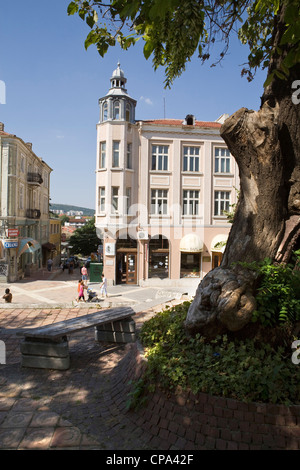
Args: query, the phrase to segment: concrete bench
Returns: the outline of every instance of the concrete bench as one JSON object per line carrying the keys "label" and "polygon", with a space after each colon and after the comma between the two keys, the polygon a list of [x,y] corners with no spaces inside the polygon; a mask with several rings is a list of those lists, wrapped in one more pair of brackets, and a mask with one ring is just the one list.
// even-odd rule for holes
{"label": "concrete bench", "polygon": [[131,307],[119,307],[96,312],[41,327],[25,329],[16,334],[25,337],[21,343],[21,349],[22,359],[21,363],[22,367],[43,368],[65,370],[70,367],[70,358],[67,335],[92,327],[95,327],[95,340],[98,341],[122,343],[134,342],[136,338],[135,333],[135,323],[131,317],[136,314]]}

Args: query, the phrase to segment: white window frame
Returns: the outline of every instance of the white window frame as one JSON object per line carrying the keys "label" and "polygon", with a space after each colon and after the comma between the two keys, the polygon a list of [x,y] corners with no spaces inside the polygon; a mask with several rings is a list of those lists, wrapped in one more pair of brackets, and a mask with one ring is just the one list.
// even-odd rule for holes
{"label": "white window frame", "polygon": [[103,104],[103,113],[102,117],[103,119],[101,120],[105,121],[108,120],[108,103],[106,100]]}
{"label": "white window frame", "polygon": [[119,187],[115,186],[112,187],[111,197],[112,209],[111,207],[112,213],[118,213],[119,209]]}
{"label": "white window frame", "polygon": [[118,100],[116,100],[113,105],[113,117],[115,120],[119,120],[120,118],[120,101]]}
{"label": "white window frame", "polygon": [[128,169],[132,169],[132,143],[127,143],[127,149],[126,162],[126,166]]}
{"label": "white window frame", "polygon": [[106,168],[106,141],[102,141],[101,143],[100,141],[99,158],[99,168]]}
{"label": "white window frame", "polygon": [[152,144],[151,159],[151,170],[154,171],[168,171],[169,167],[169,146],[167,145],[156,144]]}
{"label": "white window frame", "polygon": [[113,140],[113,148],[112,163],[112,167],[115,168],[119,168],[120,166],[120,141]]}
{"label": "white window frame", "polygon": [[188,216],[192,216],[199,215],[200,197],[200,191],[198,190],[183,190],[183,215]]}
{"label": "white window frame", "polygon": [[228,149],[224,147],[215,147],[215,151],[214,162],[215,173],[222,174],[228,174],[232,172],[230,170],[231,166],[231,161],[229,149]]}
{"label": "white window frame", "polygon": [[228,212],[230,208],[230,203],[231,193],[230,191],[222,190],[215,190],[214,193],[214,216],[219,216],[226,217],[226,214],[224,214],[224,211]]}
{"label": "white window frame", "polygon": [[184,145],[183,148],[183,167],[182,167],[184,172],[199,172],[200,170],[200,147],[198,146],[190,146]]}
{"label": "white window frame", "polygon": [[151,189],[151,215],[168,215],[168,205],[169,193],[168,189]]}
{"label": "white window frame", "polygon": [[98,213],[104,213],[105,211],[105,201],[106,197],[105,192],[105,187],[101,187],[101,185],[98,189]]}
{"label": "white window frame", "polygon": [[131,205],[131,187],[127,187],[126,190],[126,213],[128,216],[129,212]]}

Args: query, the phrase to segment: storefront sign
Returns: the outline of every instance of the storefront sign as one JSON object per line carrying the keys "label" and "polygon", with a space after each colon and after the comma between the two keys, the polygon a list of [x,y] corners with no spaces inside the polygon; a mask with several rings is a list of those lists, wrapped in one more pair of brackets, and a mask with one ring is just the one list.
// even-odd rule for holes
{"label": "storefront sign", "polygon": [[18,241],[6,240],[4,240],[4,248],[17,248],[18,246]]}
{"label": "storefront sign", "polygon": [[14,229],[8,228],[8,235],[9,239],[11,237],[17,237],[19,234],[19,229]]}

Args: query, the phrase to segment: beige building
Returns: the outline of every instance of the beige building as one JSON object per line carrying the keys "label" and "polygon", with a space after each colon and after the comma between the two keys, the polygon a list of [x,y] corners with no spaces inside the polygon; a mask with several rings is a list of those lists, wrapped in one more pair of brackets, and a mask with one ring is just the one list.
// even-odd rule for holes
{"label": "beige building", "polygon": [[43,258],[48,256],[42,251],[49,251],[47,244],[49,240],[49,200],[50,174],[52,170],[46,163],[33,152],[31,143],[26,143],[20,138],[15,135],[5,132],[3,123],[0,123],[0,179],[1,183],[0,198],[0,280],[6,282],[13,282],[42,267]]}
{"label": "beige building", "polygon": [[96,225],[98,236],[102,239],[104,270],[110,284],[129,283],[142,285],[173,286],[196,285],[205,274],[220,263],[230,226],[225,212],[230,212],[237,201],[237,190],[239,183],[237,166],[220,135],[220,127],[226,115],[213,122],[198,121],[191,114],[182,119],[167,119],[135,121],[135,101],[129,96],[125,87],[127,81],[119,63],[111,78],[111,86],[107,94],[99,99],[100,117],[97,129],[96,206]]}

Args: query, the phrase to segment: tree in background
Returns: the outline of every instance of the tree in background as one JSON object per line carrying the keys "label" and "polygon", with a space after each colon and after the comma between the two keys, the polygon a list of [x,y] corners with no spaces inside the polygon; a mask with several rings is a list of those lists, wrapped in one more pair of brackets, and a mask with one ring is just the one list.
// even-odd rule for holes
{"label": "tree in background", "polygon": [[80,254],[84,256],[89,256],[92,252],[97,252],[99,244],[99,238],[97,237],[95,225],[95,219],[93,218],[86,223],[83,227],[77,229],[70,238],[69,243],[71,250],[70,250],[72,254]]}
{"label": "tree in background", "polygon": [[[243,0],[239,1],[233,0],[112,0],[105,2],[90,0],[76,0],[69,3],[68,14],[77,14],[92,28],[85,41],[85,48],[95,44],[101,57],[118,42],[124,50],[133,45],[140,39],[144,40],[144,55],[146,59],[152,58],[154,68],[164,67],[167,87],[185,70],[186,64],[196,53],[202,63],[211,60],[214,65],[224,58],[230,46],[230,39],[236,31],[242,43],[249,46],[248,62],[242,72],[250,82],[258,68],[268,69],[259,111],[242,108],[227,119],[221,129],[221,135],[238,164],[240,177],[240,193],[235,215],[221,266],[207,274],[198,287],[195,299],[187,315],[186,326],[191,331],[199,331],[216,334],[225,330],[236,331],[244,328],[249,322],[256,306],[255,291],[255,276],[246,268],[236,263],[243,262],[261,261],[268,257],[281,262],[290,260],[293,250],[299,247],[300,229],[300,135],[299,131],[300,107],[300,5],[298,0]],[[219,40],[222,46],[221,51],[212,61],[211,53]]]}

